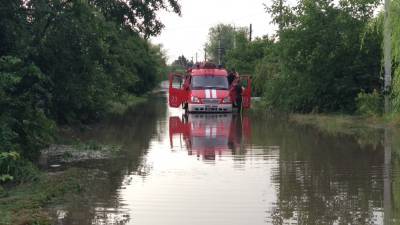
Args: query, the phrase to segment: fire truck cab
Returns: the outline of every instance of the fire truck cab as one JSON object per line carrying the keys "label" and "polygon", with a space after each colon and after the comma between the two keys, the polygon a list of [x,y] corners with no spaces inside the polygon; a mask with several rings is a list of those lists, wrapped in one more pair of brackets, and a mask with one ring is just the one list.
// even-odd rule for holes
{"label": "fire truck cab", "polygon": [[169,103],[170,107],[181,107],[191,113],[200,113],[204,112],[221,113],[233,112],[233,108],[246,109],[250,108],[251,100],[251,81],[249,76],[236,76],[230,85],[228,81],[228,71],[222,68],[218,68],[213,64],[207,63],[203,65],[198,65],[193,68],[189,69],[185,75],[177,74],[169,74]]}

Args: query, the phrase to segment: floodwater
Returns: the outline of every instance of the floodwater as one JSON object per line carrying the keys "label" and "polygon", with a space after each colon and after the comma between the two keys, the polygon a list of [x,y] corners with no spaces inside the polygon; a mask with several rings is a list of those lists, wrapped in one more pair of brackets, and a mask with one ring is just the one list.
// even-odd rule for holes
{"label": "floodwater", "polygon": [[361,131],[358,135],[349,135],[323,132],[311,127],[293,124],[282,118],[248,113],[242,117],[235,114],[215,115],[182,115],[181,109],[168,109],[165,96],[159,96],[122,116],[116,116],[90,129],[76,134],[83,140],[95,140],[102,143],[122,145],[123,149],[120,158],[85,162],[75,165],[83,170],[82,177],[90,193],[78,196],[63,204],[52,207],[49,212],[60,225],[100,225],[104,224],[133,225],[201,225],[207,225],[316,224],[400,224],[400,144],[393,132],[382,129]]}

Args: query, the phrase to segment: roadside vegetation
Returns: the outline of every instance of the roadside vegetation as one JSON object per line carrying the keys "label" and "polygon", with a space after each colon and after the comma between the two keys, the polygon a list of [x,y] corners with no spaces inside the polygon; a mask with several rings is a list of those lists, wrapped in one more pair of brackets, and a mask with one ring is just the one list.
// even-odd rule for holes
{"label": "roadside vegetation", "polygon": [[[249,34],[246,28],[231,29],[233,34],[228,35],[226,31],[222,33],[221,40],[230,39],[222,45],[228,51],[223,55],[225,64],[229,68],[233,68],[243,74],[249,73],[253,75],[255,94],[262,96],[268,107],[278,110],[293,113],[326,113],[336,112],[356,114],[359,105],[362,112],[370,113],[374,110],[373,105],[380,104],[381,98],[375,96],[381,95],[382,77],[382,14],[373,14],[381,1],[333,1],[329,0],[307,1],[299,1],[294,5],[278,0],[266,5],[267,12],[273,16],[273,22],[278,26],[277,35],[249,40]],[[217,30],[230,30],[222,27],[233,27],[222,24],[211,29],[207,46],[214,46],[215,39],[219,39]],[[214,50],[210,50],[211,57],[217,57]]]}
{"label": "roadside vegetation", "polygon": [[[180,6],[176,0],[124,1],[113,0],[107,1],[93,0],[5,0],[0,2],[0,192],[0,224],[40,224],[33,221],[14,222],[12,216],[20,210],[7,205],[15,200],[17,205],[27,196],[16,193],[22,188],[44,184],[39,188],[32,188],[32,195],[37,195],[35,191],[44,187],[49,178],[41,174],[35,165],[40,155],[41,150],[47,148],[57,137],[58,127],[93,123],[103,118],[110,113],[121,113],[133,105],[144,101],[143,95],[152,90],[159,82],[167,71],[166,59],[161,47],[148,42],[148,38],[160,34],[164,24],[156,17],[157,11],[167,10],[180,15]],[[33,203],[38,210],[51,196],[44,196],[45,200],[41,200],[41,195]],[[40,192],[46,195],[53,195],[51,191],[44,189],[48,193]],[[23,202],[20,209],[25,209]],[[61,192],[56,190],[54,196]]]}
{"label": "roadside vegetation", "polygon": [[399,124],[400,97],[400,84],[399,80],[400,62],[400,20],[398,16],[400,12],[400,0],[391,0],[390,19],[392,34],[392,50],[393,80],[391,93],[391,113],[383,115],[384,102],[383,97],[383,31],[384,19],[382,2],[377,0],[337,1],[329,0],[307,1],[298,1],[294,4],[287,1],[277,0],[265,5],[267,13],[273,16],[273,23],[278,27],[275,35],[250,40],[249,30],[245,27],[235,27],[230,24],[220,24],[210,28],[209,38],[206,44],[207,53],[213,61],[218,61],[218,48],[220,39],[222,50],[222,62],[229,69],[234,69],[242,74],[251,74],[253,79],[253,96],[262,96],[263,103],[256,106],[269,111],[277,111],[291,114],[332,115],[356,116],[355,121],[360,116],[367,120],[382,124]]}
{"label": "roadside vegetation", "polygon": [[67,198],[73,195],[83,194],[84,192],[85,182],[83,182],[81,174],[87,171],[81,171],[77,169],[70,169],[62,173],[46,174],[41,174],[37,173],[37,181],[25,183],[6,191],[5,189],[0,190],[0,224],[8,224],[23,225],[27,224],[48,225],[53,224],[46,213],[43,210],[43,206],[46,205],[63,201],[67,201]]}

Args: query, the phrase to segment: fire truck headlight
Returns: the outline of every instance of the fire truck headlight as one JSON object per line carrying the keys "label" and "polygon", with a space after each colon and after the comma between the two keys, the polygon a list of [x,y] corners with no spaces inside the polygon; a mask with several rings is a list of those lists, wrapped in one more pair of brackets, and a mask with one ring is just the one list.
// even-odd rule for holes
{"label": "fire truck headlight", "polygon": [[192,96],[191,98],[191,102],[194,103],[200,103],[200,101],[198,97]]}
{"label": "fire truck headlight", "polygon": [[225,97],[222,101],[222,103],[232,103],[230,97],[228,96],[229,97]]}

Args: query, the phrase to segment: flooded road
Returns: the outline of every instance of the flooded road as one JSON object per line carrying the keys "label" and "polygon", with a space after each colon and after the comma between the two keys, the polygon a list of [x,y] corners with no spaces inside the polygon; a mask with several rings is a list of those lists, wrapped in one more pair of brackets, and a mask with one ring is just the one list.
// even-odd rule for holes
{"label": "flooded road", "polygon": [[265,115],[248,114],[242,117],[235,115],[182,115],[182,110],[168,109],[165,97],[161,96],[121,116],[109,119],[90,130],[76,134],[83,140],[95,140],[101,143],[121,145],[123,149],[121,158],[80,163],[75,165],[87,171],[81,175],[86,179],[90,195],[78,196],[67,203],[53,207],[49,212],[61,225],[84,224],[137,224],[144,225],[209,224],[250,225],[273,224],[400,224],[400,210],[400,145],[392,132],[382,130],[366,131],[357,136],[343,135],[322,132],[310,127],[293,124],[282,118],[270,118]]}

